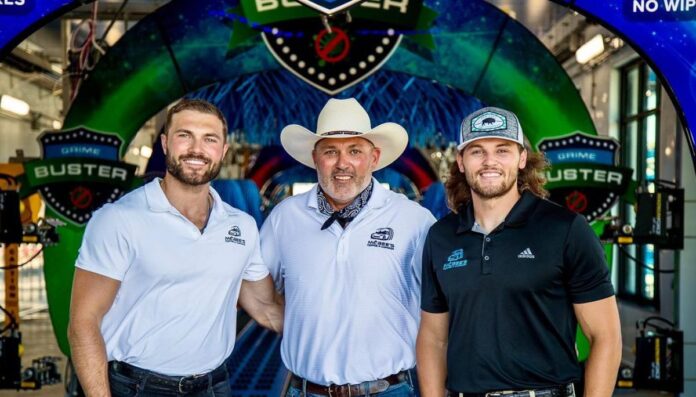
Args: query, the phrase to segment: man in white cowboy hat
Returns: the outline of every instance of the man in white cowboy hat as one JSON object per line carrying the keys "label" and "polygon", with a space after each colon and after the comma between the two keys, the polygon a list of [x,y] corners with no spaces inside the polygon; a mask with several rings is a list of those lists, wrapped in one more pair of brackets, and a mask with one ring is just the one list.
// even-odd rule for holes
{"label": "man in white cowboy hat", "polygon": [[394,123],[384,123],[372,129],[368,113],[353,98],[344,100],[330,99],[318,116],[316,133],[298,125],[288,125],[281,133],[281,142],[285,150],[298,161],[317,170],[318,184],[308,192],[286,199],[274,208],[261,230],[261,248],[264,261],[270,269],[279,291],[284,292],[286,302],[285,323],[281,351],[283,361],[292,374],[287,396],[310,395],[341,397],[368,395],[412,396],[414,392],[410,371],[415,365],[415,340],[418,328],[422,243],[429,227],[435,220],[428,210],[400,195],[385,188],[372,177],[372,172],[388,165],[397,159],[406,147],[408,138],[404,128]]}

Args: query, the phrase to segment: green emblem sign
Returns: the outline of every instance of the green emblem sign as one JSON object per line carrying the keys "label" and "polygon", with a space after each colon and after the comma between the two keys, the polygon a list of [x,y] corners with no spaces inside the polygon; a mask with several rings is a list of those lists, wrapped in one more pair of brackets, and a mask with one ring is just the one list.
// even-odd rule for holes
{"label": "green emblem sign", "polygon": [[84,128],[78,128],[66,131],[47,131],[39,137],[42,147],[43,159],[25,163],[23,190],[28,191],[38,190],[48,206],[72,224],[83,225],[88,221],[94,211],[106,203],[115,201],[132,188],[136,167],[119,161],[119,152],[123,142],[119,136],[92,131]]}
{"label": "green emblem sign", "polygon": [[626,193],[631,182],[632,169],[617,166],[619,145],[614,139],[606,137],[590,136],[578,132],[571,135],[559,138],[543,139],[537,147],[544,152],[551,165],[551,169],[546,173],[547,181],[546,187],[551,195],[550,199],[557,203],[583,215],[589,223],[602,215],[612,207],[619,197]]}
{"label": "green emblem sign", "polygon": [[435,12],[422,5],[422,0],[398,0],[363,1],[351,8],[348,14],[343,14],[330,18],[324,18],[316,11],[294,1],[282,0],[241,0],[240,6],[228,12],[227,17],[233,20],[233,34],[229,47],[230,54],[245,46],[247,40],[260,35],[269,51],[282,66],[307,83],[329,94],[333,95],[371,75],[384,64],[404,40],[421,49],[420,54],[426,54],[434,48],[434,42],[427,30],[436,16]]}

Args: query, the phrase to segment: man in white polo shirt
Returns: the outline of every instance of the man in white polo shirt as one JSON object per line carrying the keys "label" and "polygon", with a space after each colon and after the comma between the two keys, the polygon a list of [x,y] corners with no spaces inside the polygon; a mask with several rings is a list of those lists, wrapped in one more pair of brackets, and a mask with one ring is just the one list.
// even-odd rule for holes
{"label": "man in white polo shirt", "polygon": [[414,392],[410,371],[415,365],[415,340],[418,329],[422,243],[434,218],[427,209],[385,188],[372,177],[372,172],[391,164],[405,149],[408,139],[406,131],[395,123],[385,123],[372,129],[368,114],[355,99],[340,100],[330,99],[319,115],[316,134],[298,125],[288,125],[281,133],[281,142],[285,150],[299,162],[316,169],[319,183],[309,192],[288,198],[274,208],[261,229],[261,248],[264,261],[270,268],[278,289],[284,292],[286,304],[285,323],[281,348],[282,359],[293,375],[287,396],[310,395],[341,397],[369,395],[412,396]]}
{"label": "man in white polo shirt", "polygon": [[261,325],[280,331],[282,327],[282,306],[276,304],[273,283],[260,256],[258,231],[253,218],[223,202],[209,183],[219,172],[222,159],[228,147],[226,121],[218,109],[210,103],[199,100],[183,100],[170,109],[161,142],[166,156],[167,170],[165,177],[153,181],[95,212],[87,227],[77,261],[72,296],[69,335],[73,361],[80,381],[87,396],[155,396],[160,395],[231,396],[225,360],[233,350],[236,332],[237,302]]}

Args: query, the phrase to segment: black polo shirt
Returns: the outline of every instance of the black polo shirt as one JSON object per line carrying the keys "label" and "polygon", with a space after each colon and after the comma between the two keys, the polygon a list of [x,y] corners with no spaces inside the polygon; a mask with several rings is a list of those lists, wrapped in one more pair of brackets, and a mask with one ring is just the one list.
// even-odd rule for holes
{"label": "black polo shirt", "polygon": [[583,217],[526,191],[512,209],[503,223],[488,235],[473,231],[474,220],[472,204],[458,214],[451,213],[433,225],[428,234],[423,254],[422,310],[433,313],[449,312],[449,341],[447,355],[447,388],[456,392],[477,393],[498,390],[548,387],[581,380],[581,369],[577,361],[575,339],[577,322],[572,305],[602,299],[614,295],[603,250],[598,239]]}

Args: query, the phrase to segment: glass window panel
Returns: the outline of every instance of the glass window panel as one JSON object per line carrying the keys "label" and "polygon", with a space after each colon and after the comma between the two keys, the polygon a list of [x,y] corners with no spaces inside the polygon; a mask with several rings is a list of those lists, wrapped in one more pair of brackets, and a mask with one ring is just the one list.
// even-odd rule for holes
{"label": "glass window panel", "polygon": [[[624,292],[628,294],[635,295],[637,291],[636,290],[636,267],[637,265],[635,261],[625,256],[625,270],[624,275],[623,286]],[[636,256],[636,245],[625,246],[625,248],[630,255],[635,258]]]}
{"label": "glass window panel", "polygon": [[651,110],[655,109],[658,105],[658,99],[659,95],[658,91],[659,87],[656,74],[653,71],[653,70],[646,65],[645,81],[644,83],[645,91],[642,95],[643,99],[643,110]]}
{"label": "glass window panel", "polygon": [[[654,192],[654,182],[656,178],[657,172],[656,164],[657,160],[656,153],[657,155],[657,116],[654,114],[647,117],[644,124],[645,128],[646,143],[645,144],[645,168],[644,173],[646,182],[648,182],[648,187],[650,192]],[[652,190],[650,190],[651,184],[652,186]]]}
{"label": "glass window panel", "polygon": [[634,169],[633,178],[639,178],[638,167],[638,153],[642,153],[639,151],[638,121],[631,121],[626,126],[626,130],[624,146],[624,156],[623,164],[627,167]]}
{"label": "glass window panel", "polygon": [[654,271],[647,268],[649,267],[655,269],[655,251],[653,245],[642,245],[643,260],[644,264],[648,266],[646,267],[642,267],[642,279],[643,289],[642,293],[643,297],[647,298],[652,300],[655,295],[655,282]]}
{"label": "glass window panel", "polygon": [[[622,139],[621,164],[634,170],[632,178],[648,188],[649,192],[654,192],[658,175],[658,163],[659,139],[658,135],[660,86],[658,78],[644,61],[622,70],[624,84],[621,88],[623,101],[621,118],[622,122]],[[654,301],[659,288],[656,283],[657,274],[651,269],[655,267],[656,255],[656,248],[651,245],[624,246],[619,256],[621,264],[618,283],[619,291],[625,296],[632,296],[644,301]],[[623,202],[620,213],[624,224],[635,225],[636,216],[633,205]],[[627,256],[635,257],[636,261]]]}
{"label": "glass window panel", "polygon": [[636,218],[635,206],[632,204],[626,204],[625,209],[625,223],[632,225],[634,225]]}
{"label": "glass window panel", "polygon": [[625,91],[626,95],[626,115],[630,116],[638,113],[639,109],[639,99],[641,95],[638,91],[639,91],[639,67],[635,67],[630,69],[627,74]]}

